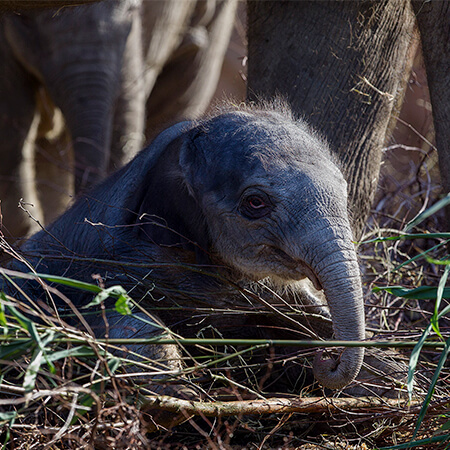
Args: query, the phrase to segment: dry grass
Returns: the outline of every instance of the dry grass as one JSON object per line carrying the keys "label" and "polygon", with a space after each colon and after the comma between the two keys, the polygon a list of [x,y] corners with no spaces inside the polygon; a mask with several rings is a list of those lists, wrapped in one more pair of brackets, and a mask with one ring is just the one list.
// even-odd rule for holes
{"label": "dry grass", "polygon": [[[448,367],[443,366],[429,407],[416,434],[415,430],[428,386],[438,364],[442,349],[423,349],[417,370],[419,386],[413,404],[406,406],[406,387],[394,377],[375,377],[365,382],[368,387],[385,386],[395,398],[375,404],[348,393],[323,392],[308,376],[312,350],[293,347],[281,354],[265,345],[248,348],[228,346],[217,348],[213,346],[191,365],[182,376],[182,383],[194,386],[205,403],[237,401],[248,407],[251,400],[258,400],[260,409],[223,414],[183,409],[187,420],[172,432],[161,428],[154,433],[155,408],[149,408],[148,376],[129,378],[123,368],[127,363],[111,353],[112,346],[95,340],[85,333],[43,313],[35,324],[18,312],[29,307],[13,302],[17,309],[3,309],[0,313],[3,341],[0,347],[0,420],[5,448],[24,449],[108,448],[127,449],[162,448],[274,448],[341,449],[404,448],[400,445],[413,440],[423,440],[417,448],[446,448],[450,441],[438,442],[446,432],[440,428],[450,421],[447,413],[450,392]],[[427,251],[436,260],[449,254],[444,244],[432,250],[443,239],[417,239],[360,244],[361,266],[364,272],[368,327],[379,340],[418,340],[433,316],[436,300],[414,300],[397,297],[385,291],[372,292],[373,287],[399,285],[404,287],[437,286],[445,268],[422,258],[411,260]],[[396,149],[387,150],[377,199],[363,240],[398,234],[418,214],[437,201],[440,195],[434,151]],[[443,232],[443,215],[441,211],[420,224],[415,232]],[[403,178],[392,168],[397,160],[407,156],[414,151],[421,156],[408,159]],[[274,399],[289,403],[290,408],[274,411],[264,399]],[[253,362],[248,353],[257,353],[261,346],[266,353],[265,363]],[[438,324],[444,340],[449,338],[449,322],[443,317]],[[298,393],[306,400],[315,404],[316,409],[299,410]],[[393,358],[407,363],[412,350],[406,349],[394,354]],[[286,367],[286,360],[297,364],[296,380]],[[140,365],[141,372],[155,370],[150,361]],[[449,303],[442,300],[440,311]],[[173,382],[169,374],[166,383]]]}

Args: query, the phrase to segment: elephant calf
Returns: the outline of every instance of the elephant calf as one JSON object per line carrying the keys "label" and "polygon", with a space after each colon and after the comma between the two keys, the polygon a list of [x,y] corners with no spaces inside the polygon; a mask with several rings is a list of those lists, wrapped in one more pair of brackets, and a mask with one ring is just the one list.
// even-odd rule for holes
{"label": "elephant calf", "polygon": [[[360,275],[347,212],[346,183],[325,142],[301,120],[293,118],[287,107],[264,105],[257,107],[225,107],[214,115],[198,122],[182,122],[166,130],[128,164],[90,192],[81,196],[72,207],[46,230],[36,234],[22,246],[21,251],[40,273],[50,273],[91,281],[94,274],[107,286],[121,284],[141,306],[130,317],[108,312],[110,338],[147,337],[163,333],[162,328],[143,321],[147,313],[158,306],[158,321],[173,330],[189,334],[212,323],[225,336],[261,336],[262,324],[254,323],[254,294],[263,295],[266,306],[278,303],[280,297],[298,298],[300,288],[308,277],[317,290],[322,290],[330,310],[335,336],[342,340],[364,340],[364,313]],[[337,361],[317,356],[314,362],[314,375],[323,386],[335,389],[345,386],[358,375],[363,359],[363,348],[346,348]],[[135,346],[133,350],[145,356],[166,359],[166,366],[175,370],[181,367],[179,349],[175,346]],[[103,318],[87,316],[90,325],[100,335],[105,332]],[[88,297],[66,290],[76,307],[81,307],[89,301]],[[31,284],[27,287],[37,296],[39,287]],[[201,316],[206,309],[213,312],[207,317]],[[232,313],[241,307],[242,314]]]}

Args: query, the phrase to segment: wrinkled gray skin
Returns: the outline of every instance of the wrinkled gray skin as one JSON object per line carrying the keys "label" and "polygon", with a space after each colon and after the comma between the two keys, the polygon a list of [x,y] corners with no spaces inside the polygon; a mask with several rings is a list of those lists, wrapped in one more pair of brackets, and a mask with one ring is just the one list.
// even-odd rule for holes
{"label": "wrinkled gray skin", "polygon": [[[443,196],[450,192],[450,53],[450,2],[421,0],[287,1],[267,0],[262,2],[248,1],[248,70],[247,99],[251,100],[281,95],[287,99],[296,114],[308,117],[312,125],[321,131],[338,155],[348,187],[355,238],[360,239],[369,216],[377,187],[384,147],[391,131],[402,102],[412,63],[415,27],[419,27],[430,93],[443,191]],[[448,230],[450,228],[450,207],[447,207]]]}
{"label": "wrinkled gray skin", "polygon": [[[191,0],[169,0],[159,1],[125,0],[111,1],[56,9],[28,10],[18,14],[11,13],[0,16],[0,157],[0,198],[2,206],[4,233],[9,236],[23,236],[29,232],[34,223],[16,206],[21,198],[35,206],[29,210],[35,217],[44,223],[57,217],[67,205],[73,192],[73,180],[65,181],[74,170],[76,194],[105,178],[106,174],[128,162],[142,146],[145,135],[151,136],[169,116],[173,119],[194,118],[204,111],[214,91],[233,24],[236,0],[201,1]],[[69,142],[49,143],[42,138],[55,140],[55,107],[60,109],[70,136]],[[35,142],[39,143],[39,149],[44,155],[44,163],[36,169],[34,164]],[[170,74],[162,76],[163,68],[169,65],[176,72],[176,79]],[[164,90],[165,105],[152,98],[152,93],[159,99],[159,90]],[[73,145],[74,169],[70,164],[70,146]],[[53,171],[48,167],[52,164],[61,167]],[[38,198],[36,182],[43,194]],[[149,113],[145,113],[147,101]]]}
{"label": "wrinkled gray skin", "polygon": [[[288,112],[269,110],[232,110],[198,123],[186,122],[173,126],[160,135],[130,163],[91,192],[78,199],[74,206],[45,231],[35,234],[20,249],[39,272],[70,276],[92,281],[91,274],[100,274],[106,284],[123,284],[146,311],[157,305],[180,305],[181,309],[158,314],[169,328],[191,330],[211,323],[225,334],[242,337],[256,331],[245,311],[259,307],[246,292],[262,292],[269,303],[277,302],[277,297],[260,287],[267,285],[280,294],[290,291],[294,299],[307,277],[325,295],[330,311],[336,339],[364,340],[364,314],[360,275],[347,212],[346,182],[331,157],[327,145],[301,120],[294,121]],[[337,361],[315,357],[314,370],[316,378],[326,387],[337,389],[349,384],[359,372],[363,359],[363,349],[347,348]],[[149,337],[161,332],[138,319],[146,313],[140,312],[133,317],[110,314],[109,337]],[[141,346],[132,349],[150,357],[179,358],[179,349],[174,346]],[[105,332],[102,317],[98,315],[87,320],[99,336]],[[194,306],[220,310],[209,322],[200,310],[193,314],[189,308]],[[78,308],[87,303],[89,298],[66,291]],[[166,363],[173,370],[180,369],[180,360],[173,360]],[[240,308],[243,314],[226,314],[227,310]],[[97,260],[115,260],[115,266]],[[208,276],[206,272],[218,273],[220,278]],[[17,263],[11,267],[24,268]]]}

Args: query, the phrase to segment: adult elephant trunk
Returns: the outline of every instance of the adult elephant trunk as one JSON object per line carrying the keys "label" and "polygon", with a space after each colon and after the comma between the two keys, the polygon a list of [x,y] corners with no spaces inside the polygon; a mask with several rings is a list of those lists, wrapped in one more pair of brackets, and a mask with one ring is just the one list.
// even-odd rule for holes
{"label": "adult elephant trunk", "polygon": [[109,162],[114,108],[118,86],[118,80],[113,78],[111,73],[107,73],[97,67],[92,69],[81,68],[83,72],[82,76],[77,70],[59,78],[50,89],[53,93],[53,97],[58,99],[58,105],[62,112],[71,135],[75,162],[75,191],[79,192],[106,177]]}
{"label": "adult elephant trunk", "polygon": [[5,29],[6,37],[14,55],[23,67],[37,79],[47,90],[54,104],[61,109],[73,142],[76,170],[76,190],[78,191],[98,181],[106,175],[108,164],[115,104],[120,93],[124,51],[132,25],[139,11],[139,2],[132,0],[118,2],[101,2],[61,11],[47,10],[29,12],[19,16],[9,15],[5,20]]}
{"label": "adult elephant trunk", "polygon": [[[353,245],[349,223],[345,223],[341,227],[331,226],[327,223],[324,228],[319,225],[315,228],[320,231],[312,233],[303,240],[302,247],[314,250],[303,253],[314,257],[304,258],[308,268],[312,269],[312,278],[316,277],[318,283],[323,290],[329,306],[332,319],[335,338],[339,340],[357,341],[365,339],[364,308],[360,274],[356,253]],[[314,373],[316,378],[323,386],[333,389],[342,388],[353,380],[359,372],[363,361],[364,353],[364,348],[346,348],[337,361],[333,359],[323,359],[321,353],[316,357],[314,363]]]}

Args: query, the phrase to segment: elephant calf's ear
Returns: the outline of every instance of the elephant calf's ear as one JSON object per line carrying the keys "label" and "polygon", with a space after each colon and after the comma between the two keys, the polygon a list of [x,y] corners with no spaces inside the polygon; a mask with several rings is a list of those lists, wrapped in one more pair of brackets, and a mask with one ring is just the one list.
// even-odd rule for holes
{"label": "elephant calf's ear", "polygon": [[180,152],[184,142],[184,137],[179,137],[170,143],[161,154],[156,163],[148,173],[142,191],[144,192],[139,211],[139,238],[149,241],[162,246],[173,246],[196,252],[198,264],[210,263],[207,255],[209,239],[205,218],[199,204],[188,188],[180,163]]}

